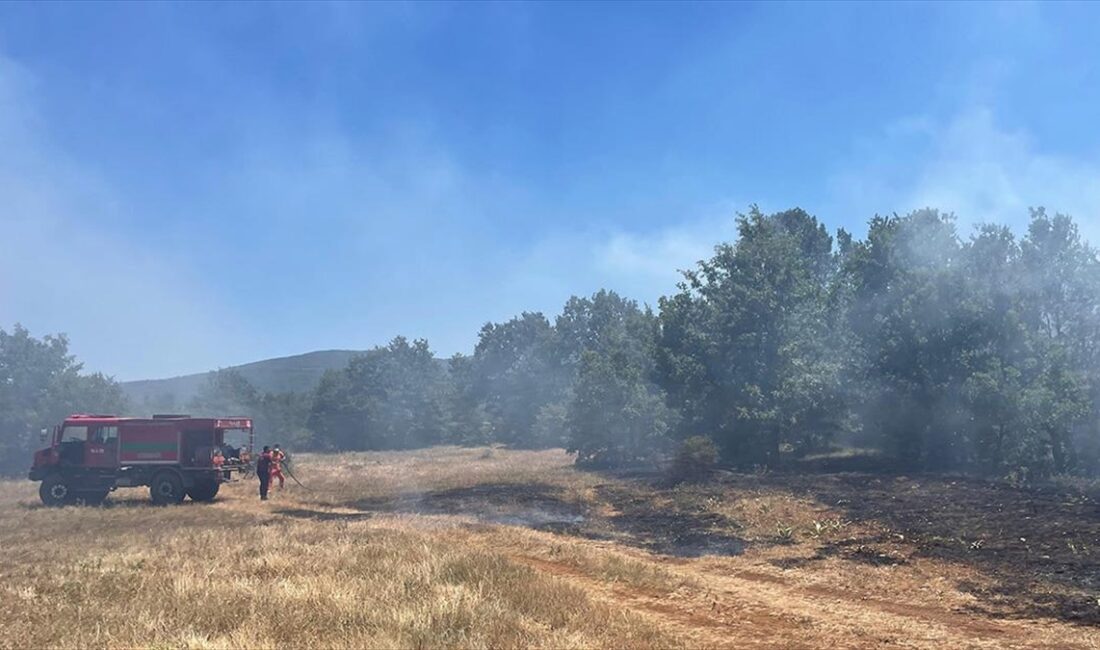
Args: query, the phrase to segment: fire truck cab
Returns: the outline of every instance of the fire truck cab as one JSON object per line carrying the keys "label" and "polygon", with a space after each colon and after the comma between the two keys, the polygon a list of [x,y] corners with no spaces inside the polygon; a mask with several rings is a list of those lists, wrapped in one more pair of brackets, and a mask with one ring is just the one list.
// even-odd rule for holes
{"label": "fire truck cab", "polygon": [[155,415],[150,419],[126,418],[109,415],[76,414],[69,417],[53,429],[49,447],[36,451],[28,478],[41,482],[39,492],[42,502],[51,507],[76,503],[99,504],[116,488],[148,486],[154,504],[180,503],[187,495],[194,501],[213,501],[221,484],[250,465],[253,440],[252,420],[246,417],[194,418],[184,415]]}

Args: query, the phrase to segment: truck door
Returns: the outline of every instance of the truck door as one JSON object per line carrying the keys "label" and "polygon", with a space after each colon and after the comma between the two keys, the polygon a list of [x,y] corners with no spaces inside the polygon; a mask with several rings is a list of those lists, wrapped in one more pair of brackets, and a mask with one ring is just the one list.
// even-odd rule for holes
{"label": "truck door", "polygon": [[81,425],[65,425],[58,436],[58,450],[60,458],[60,464],[66,466],[81,466],[86,462],[85,453],[85,447],[87,443],[88,427]]}
{"label": "truck door", "polygon": [[90,427],[87,440],[85,444],[85,466],[92,468],[114,468],[118,466],[118,427],[102,425]]}

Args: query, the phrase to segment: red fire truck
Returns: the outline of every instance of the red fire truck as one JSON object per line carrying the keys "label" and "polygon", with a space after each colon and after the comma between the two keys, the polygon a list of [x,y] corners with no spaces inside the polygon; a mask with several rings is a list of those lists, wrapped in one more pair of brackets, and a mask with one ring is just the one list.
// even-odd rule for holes
{"label": "red fire truck", "polygon": [[187,495],[194,501],[210,501],[217,495],[221,483],[247,468],[252,454],[253,432],[252,420],[246,417],[194,418],[184,415],[154,415],[151,419],[79,414],[70,416],[53,429],[50,447],[35,452],[29,479],[42,482],[38,494],[45,505],[56,506],[76,503],[99,504],[117,487],[149,486],[153,502],[159,504],[181,503]]}

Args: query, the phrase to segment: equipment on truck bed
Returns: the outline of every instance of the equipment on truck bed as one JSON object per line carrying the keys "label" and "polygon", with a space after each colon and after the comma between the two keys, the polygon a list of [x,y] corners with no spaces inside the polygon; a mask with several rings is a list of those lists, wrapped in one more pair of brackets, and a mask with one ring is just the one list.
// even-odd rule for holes
{"label": "equipment on truck bed", "polygon": [[159,504],[181,503],[187,495],[194,501],[213,501],[221,484],[249,466],[253,442],[253,423],[249,417],[195,418],[185,415],[154,415],[151,419],[125,418],[108,415],[75,414],[53,429],[50,447],[35,452],[29,479],[41,482],[39,493],[44,504],[54,506],[76,503],[99,504],[117,487],[149,486],[153,502]]}

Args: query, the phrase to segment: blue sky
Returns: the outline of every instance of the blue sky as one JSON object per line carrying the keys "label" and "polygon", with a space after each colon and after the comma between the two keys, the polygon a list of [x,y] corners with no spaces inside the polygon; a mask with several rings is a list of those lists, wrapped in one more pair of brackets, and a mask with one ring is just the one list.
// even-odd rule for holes
{"label": "blue sky", "polygon": [[755,202],[767,211],[802,206],[831,226],[862,232],[869,216],[931,205],[957,213],[965,233],[978,220],[1022,225],[1032,204],[1074,214],[1087,234],[1100,236],[1100,4],[518,4],[26,4],[0,3],[0,328],[20,322],[36,333],[65,332],[85,365],[127,379],[172,375],[316,349],[372,347],[398,334],[428,338],[440,356],[471,349],[481,324],[532,309],[554,314],[568,296],[608,287],[651,304],[674,287],[678,273],[733,234],[733,216]]}

